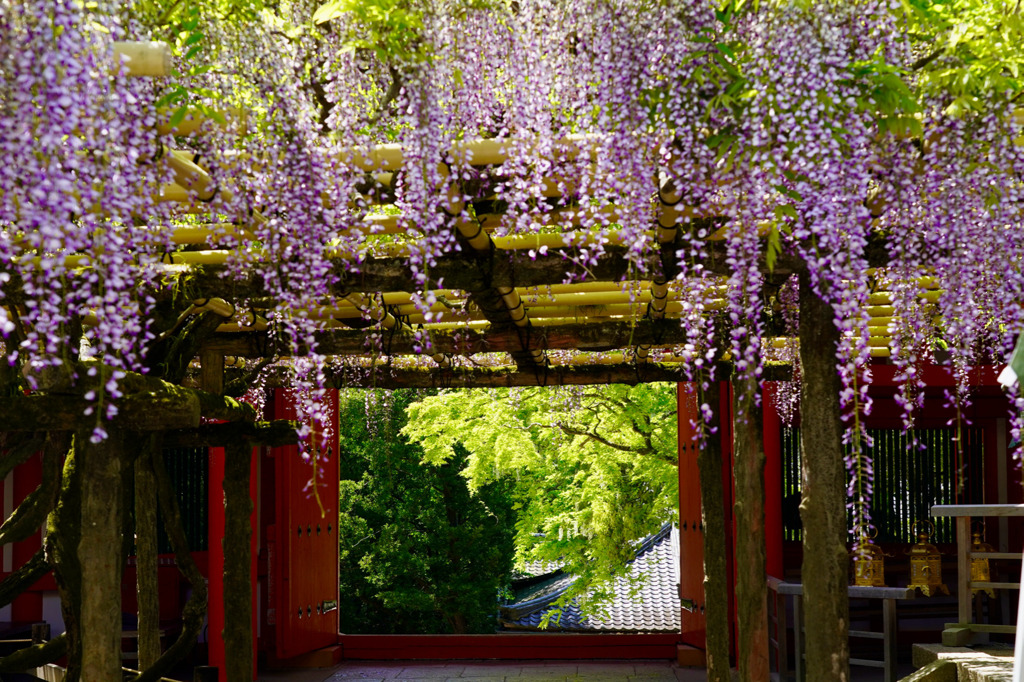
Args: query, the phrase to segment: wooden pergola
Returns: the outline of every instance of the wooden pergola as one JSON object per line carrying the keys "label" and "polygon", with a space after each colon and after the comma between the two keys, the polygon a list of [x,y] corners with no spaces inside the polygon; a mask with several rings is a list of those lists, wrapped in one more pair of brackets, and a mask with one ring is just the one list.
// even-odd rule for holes
{"label": "wooden pergola", "polygon": [[[679,321],[694,303],[675,262],[686,225],[700,225],[710,233],[703,270],[712,276],[703,288],[703,315],[725,309],[725,281],[729,272],[720,230],[723,221],[713,208],[682,206],[683,192],[672,178],[660,177],[650,203],[650,260],[639,269],[614,232],[604,236],[603,253],[584,268],[571,266],[595,236],[586,226],[603,215],[613,222],[615,206],[595,210],[596,215],[562,208],[547,213],[545,227],[530,235],[504,234],[501,199],[482,185],[469,192],[453,180],[441,202],[457,248],[435,259],[429,281],[444,283],[434,288],[420,286],[409,264],[407,244],[417,239],[393,203],[395,178],[405,162],[400,146],[348,150],[345,161],[365,175],[358,187],[365,257],[357,264],[335,255],[330,299],[298,314],[320,320],[315,351],[338,361],[326,370],[333,386],[420,387],[520,386],[681,381],[687,336]],[[252,645],[248,547],[248,459],[253,443],[289,443],[292,424],[257,423],[254,411],[225,396],[256,376],[245,360],[282,361],[269,370],[269,385],[286,385],[292,348],[279,334],[282,313],[260,270],[277,266],[249,253],[244,274],[231,266],[239,246],[222,247],[223,238],[245,244],[254,221],[265,220],[256,210],[245,224],[224,224],[217,208],[225,190],[190,151],[164,149],[160,161],[170,167],[175,182],[153,190],[154,200],[171,203],[183,220],[168,235],[178,249],[161,255],[164,280],[188,281],[189,300],[177,304],[178,326],[191,319],[195,331],[180,359],[186,364],[175,381],[128,375],[126,406],[114,423],[131,432],[162,433],[165,443],[220,445],[229,448],[224,484],[227,520],[237,544],[225,550],[224,601],[234,604],[224,630],[233,650]],[[0,408],[33,415],[16,430],[67,431],[86,405],[81,396],[41,395],[0,399]],[[881,269],[878,290],[869,301],[872,356],[888,357],[894,302]],[[478,139],[450,149],[452,157],[467,159],[487,177],[500,178],[512,146],[505,142]],[[170,53],[160,44],[124,44],[119,47],[129,69],[139,76],[165,76]],[[764,262],[765,288],[770,293],[804,270],[803,264],[783,254],[770,266]],[[82,652],[87,659],[115,647],[115,636],[105,624],[83,631]],[[737,473],[737,489],[756,500],[759,470],[756,458],[745,474]],[[97,548],[120,536],[120,526],[112,519],[88,531]],[[567,178],[552,176],[542,183],[541,198],[561,205]],[[582,137],[558,141],[559,147],[578,159],[593,153],[593,140]],[[102,470],[104,458],[92,464],[98,487],[90,493],[106,500],[114,483]],[[816,408],[838,419],[838,391],[829,382]],[[174,129],[179,138],[217,123],[193,114]],[[801,324],[835,328],[827,310],[801,310]],[[100,614],[114,587],[85,596],[90,614]],[[882,241],[870,245],[869,265],[883,269],[889,259]],[[764,514],[753,500],[740,523],[754,529]],[[228,679],[251,679],[251,669],[239,660],[229,666]],[[816,359],[834,376],[834,355],[825,342]],[[939,294],[932,279],[918,280],[922,298],[935,301]],[[161,303],[174,297],[169,286],[144,284]],[[789,378],[788,366],[768,367],[766,379]],[[757,549],[741,547],[738,553],[757,567]],[[760,435],[736,432],[756,451]],[[702,493],[714,496],[715,481],[702,479]],[[5,287],[15,302],[19,283],[15,277]],[[69,269],[83,261],[80,254],[65,254]],[[200,416],[234,423],[200,426]],[[750,401],[756,383],[736,389]],[[779,336],[765,345],[784,345],[795,341]],[[838,422],[824,437],[838,441]],[[81,311],[84,326],[91,323],[90,311]],[[368,347],[370,333],[382,340]],[[109,664],[96,658],[94,671]],[[171,132],[165,122],[154,133]]]}
{"label": "wooden pergola", "polygon": [[[319,320],[323,328],[316,336],[317,352],[330,357],[361,358],[372,354],[389,371],[364,374],[374,386],[465,386],[664,381],[676,380],[683,360],[676,351],[687,339],[677,320],[691,308],[693,295],[685,296],[675,260],[683,229],[707,228],[710,233],[703,270],[722,280],[704,287],[703,312],[711,316],[725,308],[725,279],[728,275],[720,218],[713,207],[682,206],[683,193],[671,178],[661,177],[650,205],[650,239],[657,247],[639,269],[614,230],[597,238],[581,222],[615,219],[616,207],[551,210],[536,233],[496,235],[504,222],[500,198],[478,185],[471,189],[481,198],[466,202],[467,189],[453,180],[442,203],[459,250],[438,257],[430,270],[430,281],[443,283],[443,289],[419,285],[407,262],[408,245],[419,238],[394,205],[394,182],[405,160],[397,144],[349,150],[344,161],[366,173],[360,185],[361,227],[366,258],[356,265],[340,255],[334,259],[332,295],[315,309],[287,312]],[[197,350],[196,357],[281,358],[291,351],[277,333],[282,318],[260,272],[276,264],[247,252],[244,274],[229,265],[253,236],[245,224],[224,224],[217,210],[223,191],[190,151],[163,149],[162,160],[173,171],[174,183],[153,190],[155,201],[172,203],[176,213],[188,218],[167,235],[177,249],[161,255],[166,276],[187,281],[197,300],[184,314],[216,313],[223,319]],[[457,144],[449,152],[452,157],[467,159],[487,177],[500,178],[513,143],[493,140],[478,140]],[[883,274],[869,304],[872,356],[889,357],[892,298]],[[168,74],[169,55],[161,44],[119,44],[134,75],[155,76]],[[804,266],[783,254],[770,266],[763,264],[769,294]],[[560,206],[574,182],[554,174],[542,183],[542,197]],[[557,141],[568,159],[593,155],[596,142],[584,136]],[[184,137],[218,123],[194,113],[172,130]],[[577,268],[578,254],[600,238],[604,251],[595,264]],[[884,242],[871,245],[868,263],[881,268],[889,261]],[[923,299],[936,301],[939,293],[933,280],[924,277],[919,282]],[[379,347],[367,348],[367,333],[377,333],[385,340]],[[226,118],[244,121],[243,111],[224,111]],[[68,253],[66,263],[73,268],[83,257]],[[769,344],[782,347],[790,341],[777,335]],[[153,132],[164,134],[172,131],[166,121]],[[255,210],[248,224],[265,219]],[[156,297],[168,296],[167,289],[154,291]],[[84,310],[83,324],[94,319]],[[218,247],[229,238],[233,247]]]}

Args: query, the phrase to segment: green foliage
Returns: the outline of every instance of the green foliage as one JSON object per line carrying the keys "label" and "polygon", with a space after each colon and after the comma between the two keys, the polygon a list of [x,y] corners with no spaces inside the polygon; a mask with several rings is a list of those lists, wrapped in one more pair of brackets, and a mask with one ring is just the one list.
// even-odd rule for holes
{"label": "green foliage", "polygon": [[579,388],[496,389],[442,392],[409,406],[409,421],[401,432],[422,446],[428,462],[452,461],[465,448],[469,454],[464,474],[475,489],[503,479],[514,480],[518,515],[516,543],[518,563],[538,561],[562,565],[566,571],[581,576],[564,600],[579,599],[584,610],[597,611],[614,578],[625,574],[626,562],[632,558],[635,541],[656,531],[664,521],[675,518],[678,493],[675,386],[668,384],[651,384],[633,387],[619,385]]}
{"label": "green foliage", "polygon": [[1017,0],[902,0],[903,7],[911,35],[921,47],[921,56],[912,67],[917,73],[918,87],[922,94],[938,95],[949,100],[945,113],[956,116],[983,110],[990,95],[1016,94],[1022,90],[1021,74],[1024,69],[1024,53],[1020,48],[1024,39],[1024,23]]}
{"label": "green foliage", "polygon": [[420,32],[422,28],[422,9],[408,0],[330,0],[316,10],[312,18],[313,23],[318,24],[342,18],[347,19],[348,32],[348,48],[372,50],[383,63],[402,62],[415,62],[426,56],[420,47]]}
{"label": "green foliage", "polygon": [[129,6],[132,18],[148,28],[154,38],[168,42],[175,56],[172,76],[155,105],[170,110],[169,126],[175,127],[191,114],[197,114],[223,124],[223,116],[211,102],[216,102],[220,97],[213,89],[196,84],[196,79],[214,70],[220,46],[208,36],[210,25],[241,27],[244,23],[258,20],[264,8],[263,0],[213,0],[206,2],[191,0],[177,0],[167,3],[150,0],[138,0]]}
{"label": "green foliage", "polygon": [[879,50],[872,59],[855,62],[849,69],[851,81],[859,86],[863,94],[857,103],[858,109],[871,113],[876,117],[880,132],[903,136],[907,135],[920,136],[923,132],[921,124],[916,116],[921,110],[916,96],[907,82],[911,74],[910,69],[905,66],[888,64]]}
{"label": "green foliage", "polygon": [[341,582],[341,631],[379,633],[493,633],[499,593],[509,583],[513,554],[513,515],[509,481],[484,484],[471,493],[460,472],[466,461],[465,450],[440,464],[422,464],[422,451],[397,433],[405,421],[405,408],[416,396],[412,391],[393,392],[357,392],[341,406],[340,435],[341,466],[339,531]]}

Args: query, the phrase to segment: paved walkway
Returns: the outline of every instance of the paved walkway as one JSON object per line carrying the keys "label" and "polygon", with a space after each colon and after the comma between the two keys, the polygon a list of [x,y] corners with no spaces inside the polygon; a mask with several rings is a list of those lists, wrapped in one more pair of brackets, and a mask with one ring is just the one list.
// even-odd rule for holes
{"label": "paved walkway", "polygon": [[487,661],[347,661],[331,668],[311,670],[293,670],[285,672],[259,672],[259,682],[420,682],[564,682],[707,682],[704,668],[683,668],[670,661],[593,661]]}

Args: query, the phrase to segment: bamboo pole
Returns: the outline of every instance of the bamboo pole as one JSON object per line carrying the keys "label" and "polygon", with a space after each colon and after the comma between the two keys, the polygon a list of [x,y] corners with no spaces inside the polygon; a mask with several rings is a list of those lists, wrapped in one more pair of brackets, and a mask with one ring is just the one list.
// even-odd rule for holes
{"label": "bamboo pole", "polygon": [[206,115],[198,111],[191,111],[174,127],[170,127],[170,118],[174,115],[174,110],[166,108],[157,111],[161,121],[157,124],[156,131],[160,136],[172,134],[179,135],[190,135],[198,131],[208,124],[224,128],[234,125],[238,127],[238,132],[243,135],[248,132],[248,111],[236,107],[226,107],[215,112],[221,120]]}
{"label": "bamboo pole", "polygon": [[[656,229],[656,237],[659,243],[663,247],[676,241],[678,230],[678,224],[683,214],[680,207],[683,196],[682,190],[672,178],[660,177],[659,184]],[[670,290],[665,274],[652,280],[649,290],[649,299],[646,313],[652,319],[659,320],[665,317]],[[644,345],[638,345],[635,351],[637,362],[645,362],[649,356],[650,348]]]}
{"label": "bamboo pole", "polygon": [[193,196],[201,202],[209,202],[219,195],[226,201],[231,201],[232,194],[226,190],[221,190],[209,174],[193,161],[194,156],[189,152],[165,149],[164,158],[174,173],[174,184],[190,192],[190,200]]}
{"label": "bamboo pole", "polygon": [[[475,166],[500,165],[506,161],[510,152],[518,145],[517,141],[506,139],[476,139],[454,143],[449,151],[450,156]],[[398,170],[404,165],[405,157],[400,144],[385,144],[371,147],[357,147],[341,152],[341,159],[362,170]],[[597,136],[577,135],[569,135],[554,142],[554,148],[558,150],[558,159],[573,160],[585,154],[595,159],[599,143]]]}
{"label": "bamboo pole", "polygon": [[[484,231],[479,223],[464,218],[464,201],[458,182],[454,179],[448,184],[446,212],[455,216],[455,229],[464,237],[474,251],[480,255],[489,254],[496,246],[490,235]],[[530,323],[521,297],[516,289],[510,286],[500,286],[493,288],[504,305],[513,324],[520,328],[528,328]],[[544,351],[536,348],[525,349],[534,364],[543,366],[547,361]],[[450,173],[449,169],[446,164],[442,169],[446,175]]]}
{"label": "bamboo pole", "polygon": [[121,66],[129,77],[166,77],[171,75],[172,69],[172,55],[170,47],[165,42],[153,41],[114,41],[113,46],[115,62]]}
{"label": "bamboo pole", "polygon": [[256,235],[244,226],[228,223],[219,223],[210,225],[194,226],[174,226],[171,236],[171,242],[178,245],[214,244],[223,239],[254,240]]}

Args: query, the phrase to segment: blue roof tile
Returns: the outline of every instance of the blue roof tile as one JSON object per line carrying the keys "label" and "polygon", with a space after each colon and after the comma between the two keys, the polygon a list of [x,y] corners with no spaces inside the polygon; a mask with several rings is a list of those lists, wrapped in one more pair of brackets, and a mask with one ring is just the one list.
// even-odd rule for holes
{"label": "blue roof tile", "polygon": [[[643,541],[629,569],[630,577],[645,577],[638,590],[627,579],[617,579],[613,591],[614,596],[604,607],[604,614],[583,618],[577,603],[572,603],[562,611],[561,618],[556,622],[553,617],[545,631],[554,632],[627,632],[632,633],[679,632],[681,627],[680,612],[681,605],[678,596],[678,532],[667,523],[659,532]],[[532,584],[528,590],[519,594],[516,602],[502,607],[500,621],[503,630],[540,630],[540,625],[546,615],[554,610],[552,603],[562,595],[576,578],[558,571],[552,574],[543,582]]]}

